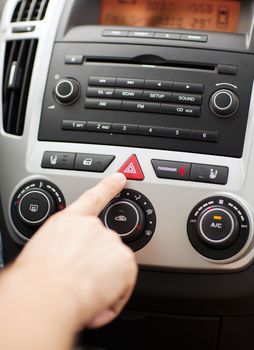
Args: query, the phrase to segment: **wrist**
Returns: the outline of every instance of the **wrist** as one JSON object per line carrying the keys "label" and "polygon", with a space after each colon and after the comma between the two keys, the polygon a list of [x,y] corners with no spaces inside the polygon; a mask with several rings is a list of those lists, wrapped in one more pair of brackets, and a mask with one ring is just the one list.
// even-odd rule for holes
{"label": "wrist", "polygon": [[65,291],[52,280],[49,275],[41,271],[34,271],[34,269],[28,266],[23,266],[15,262],[11,267],[7,268],[3,273],[0,283],[1,296],[6,308],[6,313],[10,308],[10,314],[16,313],[18,317],[23,314],[30,322],[38,323],[38,327],[53,327],[57,332],[56,328],[65,332],[67,332],[71,335],[75,335],[78,329],[75,304],[70,298],[65,295]]}

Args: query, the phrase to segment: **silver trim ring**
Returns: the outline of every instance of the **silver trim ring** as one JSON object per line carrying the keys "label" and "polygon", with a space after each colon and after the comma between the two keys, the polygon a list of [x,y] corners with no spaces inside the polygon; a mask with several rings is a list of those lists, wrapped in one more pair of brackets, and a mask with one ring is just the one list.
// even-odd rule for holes
{"label": "silver trim ring", "polygon": [[[226,110],[231,107],[233,103],[233,99],[230,93],[226,91],[219,91],[214,95],[214,99],[213,97],[215,107],[219,109],[220,110]],[[223,94],[221,93],[228,95],[230,98],[230,102],[228,106],[227,107],[223,107],[223,108],[218,106],[216,102],[217,97],[221,94]]]}
{"label": "silver trim ring", "polygon": [[140,217],[138,212],[134,205],[133,204],[126,201],[119,201],[121,202],[117,202],[111,205],[110,205],[106,211],[104,221],[105,226],[109,229],[112,229],[108,226],[107,222],[107,218],[109,211],[110,210],[117,205],[122,204],[127,204],[133,208],[137,216],[137,220],[135,225],[133,229],[127,233],[123,234],[119,234],[119,236],[124,237],[131,235],[134,232],[138,225]]}
{"label": "silver trim ring", "polygon": [[[199,229],[202,236],[207,242],[215,244],[219,244],[224,242],[228,240],[231,236],[233,233],[235,224],[231,214],[229,212],[222,208],[214,208],[209,210],[202,216],[202,217],[199,223]],[[227,214],[229,217],[231,221],[232,227],[230,233],[224,238],[220,240],[213,240],[207,237],[204,232],[202,226],[203,220],[205,219],[206,215],[211,213],[213,211],[217,211],[219,210]]]}
{"label": "silver trim ring", "polygon": [[[50,211],[50,202],[48,198],[45,194],[40,191],[29,191],[31,192],[27,192],[22,198],[19,204],[18,210],[21,217],[24,221],[30,224],[38,224],[45,220],[45,219],[48,215]],[[25,218],[22,213],[20,207],[21,209],[21,205],[26,196],[31,194],[32,193],[36,193],[40,194],[45,197],[48,205],[48,210],[44,217],[40,220],[36,221],[30,221]]]}
{"label": "silver trim ring", "polygon": [[[60,80],[57,84],[55,90],[56,96],[61,98],[65,98],[66,99],[72,95],[74,91],[74,86],[72,82],[66,79],[62,79],[64,80]],[[68,83],[71,87],[71,92],[67,95],[63,95],[59,93],[58,89],[60,85],[61,84],[63,83]]]}

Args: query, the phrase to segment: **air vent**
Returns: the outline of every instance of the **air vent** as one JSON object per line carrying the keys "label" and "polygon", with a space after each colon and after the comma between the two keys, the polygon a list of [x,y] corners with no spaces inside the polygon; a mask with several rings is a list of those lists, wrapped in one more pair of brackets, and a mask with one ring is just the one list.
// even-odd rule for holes
{"label": "air vent", "polygon": [[49,0],[23,0],[18,2],[14,11],[12,19],[12,22],[37,21],[44,19],[46,12],[48,6]]}
{"label": "air vent", "polygon": [[22,135],[24,126],[27,103],[30,85],[34,62],[38,40],[17,40],[7,42],[5,58],[4,76],[3,83],[3,120],[4,130],[8,133],[16,135]]}

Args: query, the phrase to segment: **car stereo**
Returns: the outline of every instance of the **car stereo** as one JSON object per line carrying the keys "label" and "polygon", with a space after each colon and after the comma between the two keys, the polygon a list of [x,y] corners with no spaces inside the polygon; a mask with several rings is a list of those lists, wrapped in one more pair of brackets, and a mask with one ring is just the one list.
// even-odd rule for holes
{"label": "car stereo", "polygon": [[[3,113],[1,150],[9,150],[1,155],[1,177],[6,181],[1,190],[4,213],[11,238],[22,246],[52,214],[62,210],[84,191],[112,172],[122,171],[129,180],[127,188],[105,208],[100,217],[105,226],[118,232],[124,242],[136,252],[138,262],[145,268],[196,271],[226,271],[237,270],[247,265],[254,257],[252,198],[251,194],[253,145],[253,71],[254,37],[252,33],[253,4],[247,1],[202,1],[76,0],[66,1],[59,10],[57,1],[51,0],[38,12],[29,11],[13,0],[14,10],[7,6],[10,30],[4,42]],[[56,11],[59,20],[54,20],[54,28],[46,25]],[[12,171],[15,164],[19,164],[19,172]],[[13,144],[19,151],[12,155]],[[45,24],[45,33],[39,32]]]}

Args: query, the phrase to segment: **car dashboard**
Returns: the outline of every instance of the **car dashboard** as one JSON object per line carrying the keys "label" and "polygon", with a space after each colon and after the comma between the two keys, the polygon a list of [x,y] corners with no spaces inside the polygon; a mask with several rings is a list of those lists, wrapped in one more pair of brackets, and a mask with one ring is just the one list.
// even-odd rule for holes
{"label": "car dashboard", "polygon": [[253,234],[254,200],[253,178],[254,174],[254,93],[253,88],[254,66],[254,3],[250,1],[193,1],[39,0],[27,1],[7,0],[1,21],[0,76],[1,83],[0,116],[0,179],[1,209],[0,218],[5,265],[13,261],[26,243],[50,216],[62,210],[82,193],[96,184],[107,175],[119,171],[125,174],[128,180],[127,187],[99,215],[105,226],[116,231],[135,252],[140,269],[137,285],[127,308],[118,320],[101,330],[86,332],[80,335],[80,342],[110,349],[130,349],[157,348],[161,343],[172,349],[190,347],[198,350],[253,349],[254,339],[251,331],[254,321],[254,239]]}

